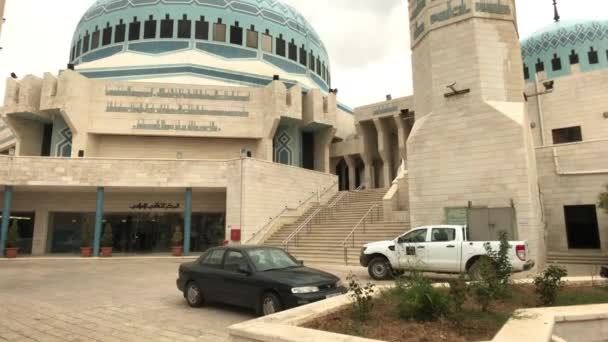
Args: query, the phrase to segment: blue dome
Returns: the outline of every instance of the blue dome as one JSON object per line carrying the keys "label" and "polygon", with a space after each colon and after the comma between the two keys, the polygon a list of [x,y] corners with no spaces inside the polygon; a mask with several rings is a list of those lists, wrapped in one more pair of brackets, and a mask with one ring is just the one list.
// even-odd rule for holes
{"label": "blue dome", "polygon": [[[292,7],[277,0],[98,0],[89,8],[80,21],[73,36],[70,54],[71,63],[81,65],[110,57],[125,52],[140,53],[150,55],[165,55],[186,50],[197,50],[225,60],[258,60],[272,65],[288,74],[305,75],[321,88],[327,90],[330,83],[330,63],[326,49],[319,36],[302,15]],[[238,83],[255,84],[265,82],[250,79],[245,75],[239,78]],[[93,78],[100,74],[89,73]],[[223,75],[212,75],[221,79]],[[122,69],[128,65],[119,65]],[[205,65],[211,68],[215,65]]]}
{"label": "blue dome", "polygon": [[582,72],[592,71],[608,67],[608,21],[601,21],[582,20],[578,21],[566,21],[553,23],[537,31],[522,41],[522,52],[528,81],[533,79],[534,71],[545,71],[548,78],[554,78],[571,74],[571,65],[578,64]]}

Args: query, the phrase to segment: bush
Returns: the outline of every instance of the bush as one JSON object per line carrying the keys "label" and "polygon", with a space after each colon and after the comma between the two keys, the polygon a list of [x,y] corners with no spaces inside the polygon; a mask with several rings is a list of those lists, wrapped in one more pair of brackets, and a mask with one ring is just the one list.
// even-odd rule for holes
{"label": "bush", "polygon": [[8,233],[6,243],[6,247],[11,248],[16,248],[18,247],[19,239],[19,228],[16,220],[13,220],[11,225],[8,230]]}
{"label": "bush", "polygon": [[92,245],[92,232],[90,222],[87,220],[85,220],[83,226],[81,234],[81,247],[91,247]]}
{"label": "bush", "polygon": [[351,273],[347,279],[349,282],[349,297],[352,303],[354,316],[355,319],[361,321],[367,320],[371,311],[373,307],[373,297],[375,285],[370,283],[368,283],[364,286],[360,284],[356,276]]}
{"label": "bush", "polygon": [[460,278],[453,280],[449,280],[450,291],[449,293],[453,309],[453,313],[454,312],[458,313],[462,311],[463,306],[467,299],[469,295],[469,287],[464,278],[460,276]]}
{"label": "bush", "polygon": [[111,224],[107,223],[104,228],[101,244],[102,244],[102,247],[112,247],[113,245],[113,236]]}
{"label": "bush", "polygon": [[398,297],[397,313],[401,319],[421,321],[435,321],[449,315],[451,302],[448,294],[437,289],[433,286],[430,280],[424,277],[419,273],[414,273],[399,280],[397,285]]}
{"label": "bush", "polygon": [[482,311],[487,312],[492,301],[508,297],[511,280],[512,265],[509,256],[511,248],[509,243],[507,234],[504,232],[500,232],[500,243],[498,251],[493,250],[489,243],[485,247],[487,254],[487,258],[483,258],[479,260],[480,264],[480,280],[472,285],[473,292],[474,296]]}
{"label": "bush", "polygon": [[553,305],[557,299],[558,291],[563,287],[564,283],[561,279],[567,275],[567,271],[562,267],[554,265],[550,265],[547,269],[534,279],[535,289],[539,297],[539,301],[541,304],[546,306]]}
{"label": "bush", "polygon": [[605,210],[606,213],[608,213],[608,184],[606,187],[606,192],[601,193],[599,196],[599,207]]}
{"label": "bush", "polygon": [[173,246],[181,246],[183,241],[183,235],[181,231],[181,227],[177,226],[175,229],[175,230],[171,239],[172,245]]}

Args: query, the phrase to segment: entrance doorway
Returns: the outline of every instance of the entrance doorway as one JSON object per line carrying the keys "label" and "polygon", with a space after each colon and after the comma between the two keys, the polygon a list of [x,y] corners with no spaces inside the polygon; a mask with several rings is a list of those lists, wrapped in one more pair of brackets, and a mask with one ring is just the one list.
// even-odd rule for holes
{"label": "entrance doorway", "polygon": [[594,205],[578,205],[576,206],[565,206],[564,209],[568,242],[568,247],[571,249],[600,249],[601,245],[600,240],[596,206]]}

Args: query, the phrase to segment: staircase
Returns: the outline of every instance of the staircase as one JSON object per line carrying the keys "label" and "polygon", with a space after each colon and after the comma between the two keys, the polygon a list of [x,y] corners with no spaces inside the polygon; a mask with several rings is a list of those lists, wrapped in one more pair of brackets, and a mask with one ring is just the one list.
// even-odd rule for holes
{"label": "staircase", "polygon": [[551,264],[555,263],[558,264],[598,265],[608,265],[608,255],[597,252],[589,252],[584,251],[580,252],[549,252],[547,257],[547,262]]}
{"label": "staircase", "polygon": [[[311,208],[294,223],[285,225],[264,242],[265,245],[285,248],[284,243],[315,211],[319,210],[318,214],[300,232],[297,239],[292,240],[287,247],[288,251],[298,259],[311,263],[334,264],[344,264],[345,260],[343,242],[368,211],[370,213],[354,234],[354,246],[350,238],[347,245],[347,261],[349,265],[358,265],[361,246],[366,243],[383,240],[392,239],[410,229],[408,222],[383,222],[382,200],[387,189],[374,189],[365,191],[341,192],[325,206],[315,206]],[[331,204],[338,199],[334,206],[330,208]],[[370,210],[376,204],[377,208]],[[365,233],[362,231],[365,224]]]}

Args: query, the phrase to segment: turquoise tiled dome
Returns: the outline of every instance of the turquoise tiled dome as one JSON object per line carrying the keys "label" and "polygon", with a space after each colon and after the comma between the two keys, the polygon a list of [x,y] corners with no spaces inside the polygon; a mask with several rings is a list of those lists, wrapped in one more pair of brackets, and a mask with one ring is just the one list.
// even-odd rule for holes
{"label": "turquoise tiled dome", "polygon": [[[98,0],[86,12],[78,24],[73,37],[70,54],[70,62],[77,65],[100,60],[124,52],[136,52],[148,54],[164,54],[188,49],[199,50],[227,59],[241,60],[248,59],[257,59],[293,74],[305,74],[323,89],[328,89],[331,78],[329,58],[324,45],[319,36],[302,15],[292,7],[280,1],[274,0]],[[216,24],[223,24],[225,29],[225,41],[217,40],[215,35]],[[250,32],[254,32],[257,42],[254,46],[249,44],[248,39]],[[204,39],[198,32],[199,23],[206,26]],[[271,46],[263,45],[263,36],[270,37]],[[129,33],[137,27],[136,39]],[[191,31],[188,36],[182,35],[183,30]],[[235,42],[231,40],[238,35],[242,37]],[[153,32],[153,36],[148,36],[145,32]],[[254,83],[250,79],[243,83]],[[131,25],[139,22],[139,27]],[[170,26],[163,26],[165,22]]]}
{"label": "turquoise tiled dome", "polygon": [[527,70],[528,80],[532,80],[535,71],[544,69],[548,78],[554,78],[570,74],[572,64],[579,64],[581,71],[585,72],[608,68],[608,21],[580,20],[582,21],[566,21],[553,23],[541,29],[522,41],[522,51],[524,63]]}

